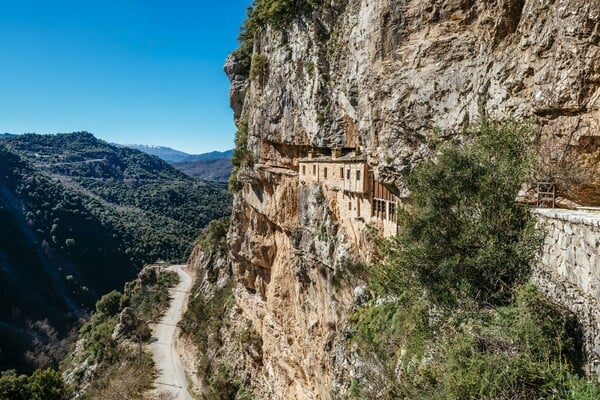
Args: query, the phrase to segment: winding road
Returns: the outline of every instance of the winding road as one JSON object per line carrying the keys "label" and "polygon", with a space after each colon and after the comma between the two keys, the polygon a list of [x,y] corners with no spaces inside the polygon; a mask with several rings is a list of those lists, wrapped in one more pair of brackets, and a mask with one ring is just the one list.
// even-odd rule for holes
{"label": "winding road", "polygon": [[180,281],[178,285],[169,291],[172,299],[169,308],[163,317],[157,324],[153,330],[151,348],[153,354],[153,358],[157,369],[157,376],[155,382],[158,392],[168,393],[173,400],[194,400],[188,391],[188,384],[185,372],[179,354],[175,348],[175,341],[178,331],[177,324],[180,320],[182,316],[187,296],[192,286],[192,279],[185,269],[186,265],[175,265],[167,267],[179,275]]}

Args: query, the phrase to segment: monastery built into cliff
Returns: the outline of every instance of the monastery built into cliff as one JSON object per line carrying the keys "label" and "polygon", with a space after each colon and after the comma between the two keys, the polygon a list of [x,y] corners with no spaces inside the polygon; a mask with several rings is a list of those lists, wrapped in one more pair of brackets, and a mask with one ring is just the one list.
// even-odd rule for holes
{"label": "monastery built into cliff", "polygon": [[354,150],[336,148],[331,150],[331,155],[316,155],[312,152],[306,157],[298,160],[300,184],[319,184],[326,190],[337,192],[337,209],[341,224],[354,227],[358,224],[362,226],[368,224],[379,228],[384,237],[390,237],[397,234],[397,212],[400,199],[385,186],[376,180],[373,171],[368,164],[365,156]]}

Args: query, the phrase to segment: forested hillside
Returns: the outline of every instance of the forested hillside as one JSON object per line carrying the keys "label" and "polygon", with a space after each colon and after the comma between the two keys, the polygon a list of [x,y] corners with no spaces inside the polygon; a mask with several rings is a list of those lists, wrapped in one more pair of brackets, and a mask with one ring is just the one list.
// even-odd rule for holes
{"label": "forested hillside", "polygon": [[231,160],[231,158],[218,158],[216,159],[207,159],[173,163],[172,166],[180,171],[185,173],[188,175],[215,182],[227,182],[232,171],[233,167]]}
{"label": "forested hillside", "polygon": [[103,294],[114,289],[122,289],[123,283],[131,279],[143,264],[160,260],[181,260],[186,258],[195,237],[209,221],[229,213],[230,199],[224,186],[190,178],[174,169],[160,159],[135,150],[110,146],[87,132],[55,135],[21,135],[0,142],[0,288],[0,368],[46,366],[58,359],[62,350],[55,347],[83,313]]}

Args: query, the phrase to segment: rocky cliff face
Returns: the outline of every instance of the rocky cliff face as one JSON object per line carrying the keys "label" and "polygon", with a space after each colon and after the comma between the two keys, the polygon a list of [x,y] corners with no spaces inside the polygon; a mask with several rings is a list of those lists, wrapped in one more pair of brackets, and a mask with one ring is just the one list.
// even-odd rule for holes
{"label": "rocky cliff face", "polygon": [[[253,326],[262,341],[262,356],[252,371],[255,392],[272,399],[332,399],[337,365],[346,362],[332,351],[354,297],[353,288],[359,282],[350,278],[339,284],[351,263],[368,260],[370,238],[367,231],[351,234],[340,226],[333,195],[316,186],[300,186],[296,161],[311,149],[323,150],[334,146],[361,148],[379,181],[402,188],[403,176],[419,161],[431,155],[439,141],[455,136],[484,113],[493,118],[533,119],[541,139],[562,150],[576,148],[579,162],[596,171],[600,140],[600,5],[599,1],[464,0],[432,1],[332,0],[279,29],[268,26],[254,36],[253,60],[261,63],[250,80],[236,56],[229,57],[225,68],[231,80],[231,102],[237,121],[248,121],[248,145],[254,160],[237,174],[244,187],[235,197],[229,242],[237,288],[235,292],[236,318]],[[589,182],[582,198],[592,204],[599,200],[590,195],[600,182]]]}

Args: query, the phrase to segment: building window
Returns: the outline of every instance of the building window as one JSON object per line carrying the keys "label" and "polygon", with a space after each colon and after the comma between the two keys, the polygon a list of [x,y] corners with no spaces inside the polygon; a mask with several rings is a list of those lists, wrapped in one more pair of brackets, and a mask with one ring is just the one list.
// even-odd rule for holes
{"label": "building window", "polygon": [[397,222],[396,205],[395,203],[390,202],[389,205],[389,219],[390,221],[395,223]]}
{"label": "building window", "polygon": [[379,219],[384,220],[386,219],[386,202],[382,200],[374,199],[373,204],[374,211],[373,213],[375,217]]}
{"label": "building window", "polygon": [[356,173],[356,179],[358,182],[361,178],[361,175],[360,170],[357,170]]}
{"label": "building window", "polygon": [[347,169],[346,178],[348,180],[350,180],[350,169]]}
{"label": "building window", "polygon": [[357,217],[359,217],[361,216],[360,199],[360,198],[357,198],[357,208],[356,206],[357,213],[356,211]]}
{"label": "building window", "polygon": [[324,178],[327,178],[327,171],[328,173],[326,166],[324,169],[324,173],[323,174]]}
{"label": "building window", "polygon": [[316,165],[313,165],[313,175],[316,175]]}
{"label": "building window", "polygon": [[304,164],[302,167],[302,174],[305,175],[306,175],[306,167]]}
{"label": "building window", "polygon": [[339,175],[342,180],[344,177],[343,168],[344,167],[340,168],[340,175]]}
{"label": "building window", "polygon": [[352,203],[350,200],[348,203],[348,208],[351,212],[352,208]]}

